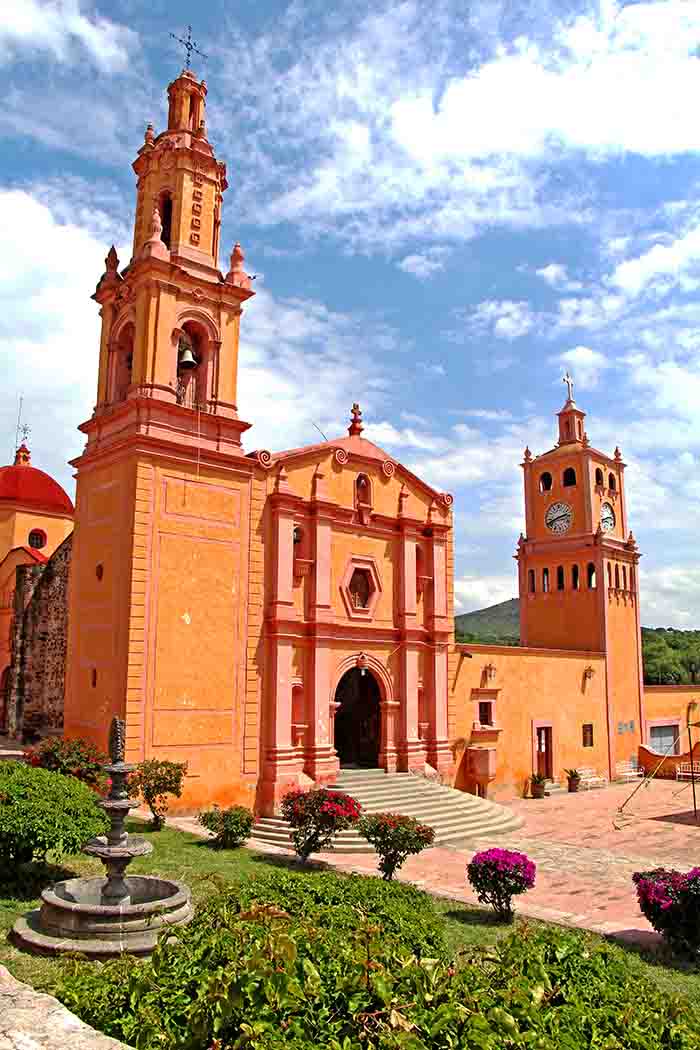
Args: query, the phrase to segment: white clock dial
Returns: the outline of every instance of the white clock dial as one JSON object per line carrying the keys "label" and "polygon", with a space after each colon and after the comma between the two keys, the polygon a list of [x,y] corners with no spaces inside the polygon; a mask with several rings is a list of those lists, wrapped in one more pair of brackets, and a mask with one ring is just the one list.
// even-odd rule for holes
{"label": "white clock dial", "polygon": [[603,531],[607,532],[614,529],[616,522],[614,510],[611,504],[607,502],[602,503],[601,511],[600,524]]}
{"label": "white clock dial", "polygon": [[557,502],[550,505],[545,514],[545,523],[547,528],[552,532],[556,534],[562,534],[568,531],[572,523],[573,517],[572,508],[567,504],[563,502]]}

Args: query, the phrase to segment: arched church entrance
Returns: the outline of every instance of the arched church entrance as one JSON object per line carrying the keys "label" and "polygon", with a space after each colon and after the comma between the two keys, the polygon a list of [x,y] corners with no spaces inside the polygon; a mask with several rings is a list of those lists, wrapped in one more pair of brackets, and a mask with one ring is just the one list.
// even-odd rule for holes
{"label": "arched church entrance", "polygon": [[378,683],[371,671],[367,669],[350,668],[341,678],[336,690],[335,700],[340,706],[336,709],[334,744],[341,766],[357,766],[365,768],[377,768],[379,761],[381,716],[380,718],[380,691]]}

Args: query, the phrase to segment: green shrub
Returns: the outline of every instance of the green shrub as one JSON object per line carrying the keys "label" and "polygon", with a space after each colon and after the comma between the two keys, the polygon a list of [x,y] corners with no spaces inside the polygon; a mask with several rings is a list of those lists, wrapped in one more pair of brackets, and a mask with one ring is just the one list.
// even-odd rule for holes
{"label": "green shrub", "polygon": [[30,765],[72,776],[100,791],[104,790],[107,780],[103,767],[108,761],[108,756],[100,751],[97,747],[81,738],[67,739],[56,737],[47,737],[36,746],[25,751],[25,756]]}
{"label": "green shrub", "polygon": [[[357,916],[354,928],[343,931],[273,903],[245,906],[230,891],[213,899],[188,927],[170,929],[148,962],[122,958],[99,967],[75,961],[65,962],[57,996],[85,1021],[141,1050],[244,1050],[534,1050],[698,1050],[700,1018],[695,1007],[660,993],[628,960],[621,949],[577,932],[523,927],[495,946],[475,951],[459,969],[442,958],[412,955],[376,921]],[[359,879],[360,883],[396,890],[395,884]]]}
{"label": "green shrub", "polygon": [[385,880],[391,880],[396,872],[403,864],[409,855],[416,854],[430,846],[434,840],[434,830],[430,827],[422,824],[412,817],[388,813],[378,813],[361,817],[358,828],[359,834],[373,846],[380,858],[378,866]]}
{"label": "green shrub", "polygon": [[169,808],[168,796],[181,797],[187,763],[179,763],[166,760],[148,759],[138,764],[136,771],[129,778],[129,791],[135,795],[138,794],[148,806],[152,815],[151,827],[155,830],[163,828],[165,816]]}
{"label": "green shrub", "polygon": [[213,845],[219,848],[231,849],[241,846],[250,835],[254,821],[253,814],[248,808],[241,806],[234,806],[227,809],[222,809],[215,804],[212,809],[199,814],[198,821],[201,825],[215,835]]}
{"label": "green shrub", "polygon": [[17,762],[0,762],[0,863],[3,868],[34,860],[43,861],[50,850],[59,855],[77,853],[89,839],[107,830],[108,821],[97,803],[96,795],[91,788],[73,777]]}

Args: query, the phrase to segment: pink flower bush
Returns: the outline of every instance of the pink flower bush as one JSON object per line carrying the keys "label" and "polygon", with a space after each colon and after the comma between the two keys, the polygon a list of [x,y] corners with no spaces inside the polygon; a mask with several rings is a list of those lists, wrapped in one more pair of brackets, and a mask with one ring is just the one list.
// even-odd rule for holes
{"label": "pink flower bush", "polygon": [[525,854],[498,848],[493,848],[475,854],[467,867],[468,880],[476,892],[478,901],[491,905],[500,919],[509,921],[513,918],[512,897],[534,887],[536,871],[536,865]]}
{"label": "pink flower bush", "polygon": [[433,844],[434,838],[434,830],[409,816],[389,813],[379,813],[363,816],[359,824],[359,834],[373,846],[380,858],[378,866],[385,880],[391,880],[396,872],[403,864],[409,855],[416,854]]}
{"label": "pink flower bush", "polygon": [[301,860],[305,862],[311,854],[331,847],[333,837],[339,831],[350,827],[359,821],[361,813],[360,804],[349,795],[324,788],[308,790],[292,790],[283,797],[281,805],[282,816],[291,825],[294,848]]}
{"label": "pink flower bush", "polygon": [[640,909],[652,926],[666,941],[674,951],[697,958],[700,953],[700,867],[695,867],[686,873],[660,868],[645,872],[635,873],[633,877]]}

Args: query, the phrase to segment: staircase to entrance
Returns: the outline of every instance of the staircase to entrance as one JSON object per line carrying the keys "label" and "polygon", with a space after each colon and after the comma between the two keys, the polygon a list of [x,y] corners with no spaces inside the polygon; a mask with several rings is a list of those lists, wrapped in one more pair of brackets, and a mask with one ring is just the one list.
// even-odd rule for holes
{"label": "staircase to entrance", "polygon": [[[390,812],[413,817],[435,829],[435,846],[466,848],[474,837],[507,835],[519,828],[523,822],[504,806],[409,773],[386,773],[380,769],[356,769],[344,768],[332,788],[348,793],[360,803],[365,813]],[[252,832],[253,839],[291,849],[289,826],[281,817],[259,818]],[[373,848],[353,829],[338,833],[333,850],[340,853],[369,853]]]}

